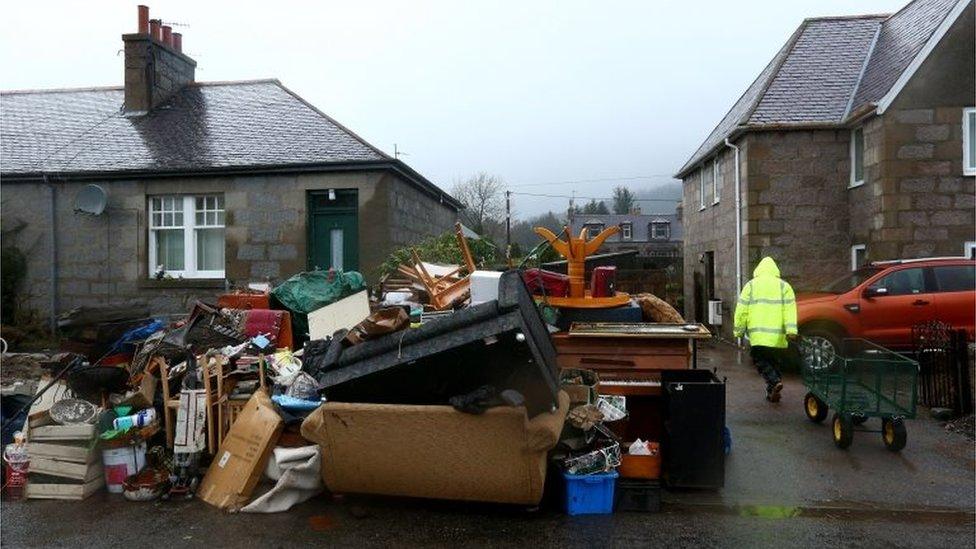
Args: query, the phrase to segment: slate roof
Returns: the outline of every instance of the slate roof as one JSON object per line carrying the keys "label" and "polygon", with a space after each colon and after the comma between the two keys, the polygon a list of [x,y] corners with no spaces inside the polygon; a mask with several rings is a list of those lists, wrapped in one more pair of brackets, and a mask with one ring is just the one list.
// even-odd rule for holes
{"label": "slate roof", "polygon": [[[571,231],[577,235],[584,225],[593,224],[601,224],[605,227],[627,223],[632,223],[632,238],[628,240],[623,240],[621,234],[613,235],[606,242],[680,242],[683,237],[683,227],[681,221],[676,214],[575,214],[572,220]],[[649,227],[651,222],[666,222],[671,224],[670,236],[669,240],[650,240],[649,235]]]}
{"label": "slate roof", "polygon": [[895,14],[816,18],[805,20],[675,176],[680,178],[724,144],[725,139],[738,130],[797,126],[842,125],[851,113],[882,98],[906,69],[959,0],[914,0]]}
{"label": "slate roof", "polygon": [[123,88],[10,92],[0,93],[0,170],[5,174],[140,171],[191,171],[217,168],[379,160],[390,158],[317,110],[274,80],[188,85],[167,102],[144,116],[126,116],[122,114]]}

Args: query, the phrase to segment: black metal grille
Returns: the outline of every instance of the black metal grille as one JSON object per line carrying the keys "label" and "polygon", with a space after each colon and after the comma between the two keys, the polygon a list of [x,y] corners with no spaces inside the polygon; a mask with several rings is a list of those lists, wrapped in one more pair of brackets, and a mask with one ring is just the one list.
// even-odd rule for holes
{"label": "black metal grille", "polygon": [[920,367],[918,393],[918,402],[931,408],[935,407],[952,409],[957,415],[972,413],[972,382],[968,365],[967,339],[965,330],[957,330],[939,320],[913,325],[912,332],[914,351]]}

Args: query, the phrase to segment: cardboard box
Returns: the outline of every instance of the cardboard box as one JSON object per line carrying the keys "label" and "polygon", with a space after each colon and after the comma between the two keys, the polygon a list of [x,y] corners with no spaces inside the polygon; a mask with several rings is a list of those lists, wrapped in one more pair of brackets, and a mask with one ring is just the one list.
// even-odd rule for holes
{"label": "cardboard box", "polygon": [[222,509],[238,509],[247,503],[266,466],[271,453],[284,427],[284,422],[275,410],[266,391],[259,389],[250,399],[220,446],[198,490],[198,496],[206,502]]}
{"label": "cardboard box", "polygon": [[132,406],[134,411],[140,410],[153,407],[153,403],[157,387],[158,381],[153,375],[147,372],[143,376],[138,389],[128,392],[118,404]]}

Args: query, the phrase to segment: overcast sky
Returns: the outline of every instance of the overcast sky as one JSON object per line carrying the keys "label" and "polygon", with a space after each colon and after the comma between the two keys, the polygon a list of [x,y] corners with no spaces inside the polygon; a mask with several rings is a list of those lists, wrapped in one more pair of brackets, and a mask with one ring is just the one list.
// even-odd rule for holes
{"label": "overcast sky", "polygon": [[[472,173],[484,171],[501,176],[514,192],[604,197],[619,183],[638,189],[663,184],[679,168],[805,17],[897,11],[906,0],[675,1],[599,2],[467,1],[323,2],[232,2],[170,0],[150,3],[151,17],[188,26],[174,28],[184,34],[184,51],[198,61],[197,81],[275,78],[390,155],[397,144],[406,162],[444,188]],[[121,33],[136,32],[136,2],[110,0],[84,1],[5,3],[0,19],[0,87],[7,89],[83,87],[122,84]],[[515,195],[515,209],[521,216],[566,208],[566,199]]]}

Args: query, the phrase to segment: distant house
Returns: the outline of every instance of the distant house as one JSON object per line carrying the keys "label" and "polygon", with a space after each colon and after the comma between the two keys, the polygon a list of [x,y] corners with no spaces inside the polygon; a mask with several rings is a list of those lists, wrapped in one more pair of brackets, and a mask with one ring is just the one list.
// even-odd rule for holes
{"label": "distant house", "polygon": [[972,254],[976,243],[974,225],[976,158],[976,86],[974,82],[974,19],[973,0],[914,0],[895,14],[806,19],[676,175],[684,185],[684,281],[687,313],[704,320],[706,300],[716,298],[726,303],[723,333],[731,334],[730,318],[739,285],[747,280],[761,256],[774,256],[785,276],[799,290],[812,290],[870,260]]}
{"label": "distant house", "polygon": [[[160,31],[156,21],[149,30],[123,35],[125,80],[123,87],[3,92],[0,96],[0,170],[4,227],[24,224],[17,238],[29,254],[26,294],[30,308],[51,315],[77,305],[148,301],[156,312],[182,310],[190,297],[214,295],[231,285],[280,280],[302,270],[329,267],[360,270],[370,279],[391,249],[452,228],[460,203],[400,160],[388,156],[274,80],[203,83],[194,82],[195,62],[181,51],[181,36]],[[75,212],[81,191],[89,184],[99,185],[108,199],[103,213],[98,216]]]}
{"label": "distant house", "polygon": [[572,215],[571,229],[575,235],[585,228],[592,237],[608,227],[616,225],[621,227],[620,232],[608,238],[600,249],[600,253],[610,253],[628,251],[637,251],[637,263],[644,268],[653,269],[665,268],[681,262],[683,232],[681,218],[676,214],[579,214]]}

